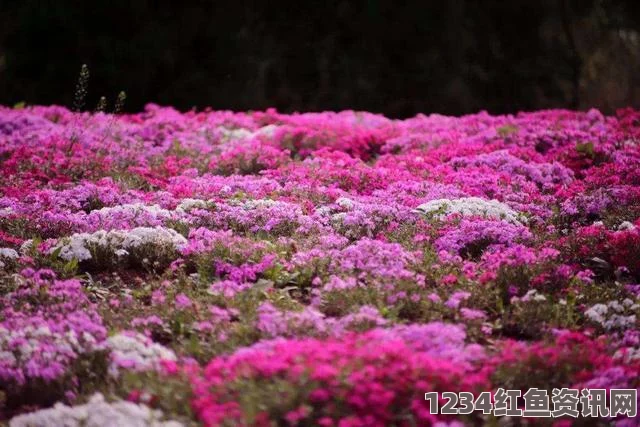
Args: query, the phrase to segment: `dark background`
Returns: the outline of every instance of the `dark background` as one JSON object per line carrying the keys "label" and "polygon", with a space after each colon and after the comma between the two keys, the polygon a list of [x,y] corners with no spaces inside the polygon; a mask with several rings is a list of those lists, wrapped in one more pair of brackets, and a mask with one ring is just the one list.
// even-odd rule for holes
{"label": "dark background", "polygon": [[338,0],[281,2],[271,1],[154,1],[150,0],[70,1],[0,0],[0,105],[18,103],[72,105],[80,65],[87,62],[91,74],[87,107],[93,107],[101,95],[106,95],[112,105],[119,90],[127,91],[126,111],[138,111],[149,101],[184,109],[211,107],[215,109],[254,110],[276,107],[281,112],[353,109],[380,112],[392,117],[406,117],[421,113],[460,114],[485,110],[496,113],[556,107],[586,109],[593,106],[609,113],[622,106],[640,106],[640,1],[554,0],[526,0],[356,1]]}

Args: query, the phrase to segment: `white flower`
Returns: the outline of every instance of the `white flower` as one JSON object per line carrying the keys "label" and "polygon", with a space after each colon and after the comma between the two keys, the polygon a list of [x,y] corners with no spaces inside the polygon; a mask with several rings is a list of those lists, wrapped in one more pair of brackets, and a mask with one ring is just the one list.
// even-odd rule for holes
{"label": "white flower", "polygon": [[176,212],[180,213],[184,213],[189,211],[195,208],[202,209],[207,208],[211,201],[207,201],[199,199],[186,198],[181,201],[176,208]]}
{"label": "white flower", "polygon": [[119,257],[123,257],[128,255],[129,253],[129,252],[123,249],[117,249],[119,250],[115,250],[114,253],[116,255]]}
{"label": "white flower", "polygon": [[624,307],[617,301],[610,301],[608,305],[609,307],[619,313],[623,311],[624,311]]}
{"label": "white flower", "polygon": [[14,249],[8,248],[0,248],[0,270],[4,268],[6,264],[1,259],[7,259],[12,260],[18,258],[19,256],[18,251],[17,253]]}
{"label": "white flower", "polygon": [[603,304],[596,304],[584,312],[585,316],[597,323],[604,323],[604,314],[605,316],[609,308]]}
{"label": "white flower", "polygon": [[33,239],[28,239],[22,243],[19,250],[21,254],[25,254],[30,251],[33,245]]}
{"label": "white flower", "polygon": [[635,225],[628,221],[624,221],[616,228],[621,231],[624,230],[633,230],[636,228]]}
{"label": "white flower", "polygon": [[128,334],[124,333],[120,333],[108,338],[106,344],[111,351],[112,363],[109,370],[113,376],[117,376],[120,368],[125,367],[137,370],[141,370],[158,369],[160,360],[176,360],[176,356],[173,351],[159,344],[155,343],[145,336],[138,333]]}
{"label": "white flower", "polygon": [[229,140],[244,140],[252,138],[258,136],[264,136],[268,138],[272,138],[279,126],[275,125],[269,125],[262,127],[255,131],[250,130],[245,128],[241,128],[231,129],[221,126],[217,128],[221,133],[224,139]]}
{"label": "white flower", "polygon": [[126,204],[103,208],[96,210],[90,212],[90,215],[98,215],[102,217],[108,217],[121,215],[136,216],[145,213],[154,217],[171,217],[171,211],[164,209],[157,205],[147,205],[140,203],[136,203],[134,204]]}
{"label": "white flower", "polygon": [[321,206],[317,208],[316,207],[315,214],[319,216],[326,216],[330,215],[333,209],[329,206]]}
{"label": "white flower", "polygon": [[345,209],[352,209],[354,206],[354,201],[350,199],[345,197],[341,197],[337,199],[335,203],[341,207]]}
{"label": "white flower", "polygon": [[0,248],[0,257],[11,259],[15,259],[19,257],[19,256],[18,252],[13,249],[9,248]]}
{"label": "white flower", "polygon": [[539,293],[534,289],[530,289],[521,299],[520,297],[520,301],[527,302],[532,300],[537,302],[546,301],[546,297],[543,295]]}
{"label": "white flower", "polygon": [[616,314],[612,314],[603,324],[604,328],[608,330],[619,329],[625,330],[630,328],[634,326],[636,322],[636,315],[625,316]]}
{"label": "white flower", "polygon": [[[242,208],[248,210],[264,208],[271,208],[277,206],[288,206],[288,204],[286,203],[270,199],[250,199],[252,200],[241,201],[237,202]],[[229,204],[232,206],[234,201],[230,201]]]}
{"label": "white flower", "polygon": [[254,134],[250,130],[242,128],[233,129],[229,129],[221,126],[217,128],[222,134],[224,139],[233,140],[237,140],[246,139],[252,136]]}
{"label": "white flower", "polygon": [[596,304],[584,312],[585,316],[592,321],[601,325],[606,330],[624,330],[634,328],[636,324],[636,315],[630,312],[637,309],[637,304],[634,304],[632,300],[628,298],[620,302],[614,300],[610,301],[606,304]]}
{"label": "white flower", "polygon": [[262,127],[255,132],[254,131],[254,135],[263,135],[269,138],[272,138],[279,127],[279,126],[271,124],[266,126]]}
{"label": "white flower", "polygon": [[482,216],[490,218],[501,219],[511,223],[518,224],[526,223],[526,219],[519,213],[513,210],[507,205],[496,200],[487,200],[476,197],[467,197],[456,199],[440,199],[432,200],[417,207],[414,212],[422,214],[435,214],[439,218],[454,214],[459,214],[465,216]]}
{"label": "white flower", "polygon": [[534,301],[546,301],[546,297],[545,296],[541,294],[538,294],[533,297]]}
{"label": "white flower", "polygon": [[107,402],[101,394],[97,393],[92,396],[87,404],[70,407],[59,403],[51,408],[16,416],[9,421],[9,427],[52,427],[57,426],[72,427],[181,427],[182,423],[175,421],[162,421],[163,415],[161,411],[152,409],[144,405],[126,401]]}
{"label": "white flower", "polygon": [[0,218],[2,217],[11,215],[13,213],[13,209],[11,207],[8,207],[4,208],[0,208]]}
{"label": "white flower", "polygon": [[51,254],[59,250],[59,257],[65,260],[78,259],[78,261],[84,261],[92,258],[90,248],[97,247],[111,252],[118,256],[123,256],[132,248],[147,244],[157,247],[171,247],[179,249],[186,244],[187,240],[173,229],[161,227],[139,227],[129,230],[100,230],[93,233],[77,233],[59,240],[57,244],[49,250]]}

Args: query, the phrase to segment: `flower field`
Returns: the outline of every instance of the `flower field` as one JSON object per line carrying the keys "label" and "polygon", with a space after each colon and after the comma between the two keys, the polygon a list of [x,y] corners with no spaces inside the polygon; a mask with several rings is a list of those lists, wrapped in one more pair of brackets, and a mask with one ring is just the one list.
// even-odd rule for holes
{"label": "flower field", "polygon": [[[434,115],[398,120],[363,112],[280,114],[275,111],[239,113],[211,111],[184,113],[150,104],[142,113],[127,115],[76,113],[57,107],[0,108],[0,422],[15,427],[57,425],[180,426],[441,426],[510,425],[493,414],[432,414],[426,392],[492,392],[497,390],[558,389],[639,389],[640,373],[640,112],[625,109],[608,118],[598,112],[542,111],[501,117],[482,113],[457,118]],[[571,425],[577,420],[566,416],[528,420],[535,425]],[[600,421],[621,426],[637,426],[637,419],[617,415]]]}

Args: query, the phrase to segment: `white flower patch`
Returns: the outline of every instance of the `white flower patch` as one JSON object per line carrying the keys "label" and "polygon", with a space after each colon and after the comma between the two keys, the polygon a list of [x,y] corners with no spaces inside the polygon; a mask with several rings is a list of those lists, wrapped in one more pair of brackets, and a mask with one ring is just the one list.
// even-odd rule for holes
{"label": "white flower patch", "polygon": [[252,136],[254,134],[249,129],[241,128],[231,129],[221,126],[217,128],[221,133],[224,139],[229,140],[237,140],[246,139]]}
{"label": "white flower patch", "polygon": [[117,376],[120,369],[147,370],[156,369],[160,368],[160,361],[165,360],[170,360],[174,361],[177,359],[175,353],[171,350],[159,344],[155,343],[146,336],[139,333],[120,333],[110,337],[106,340],[106,345],[111,351],[111,356],[112,362],[109,368],[110,375]]}
{"label": "white flower patch", "polygon": [[228,141],[231,140],[244,140],[252,138],[258,136],[264,136],[268,138],[272,138],[279,126],[275,125],[267,125],[256,130],[255,132],[245,128],[230,129],[223,126],[218,127],[217,130],[221,132],[223,138]]}
{"label": "white flower patch", "polygon": [[62,239],[49,250],[51,254],[59,249],[59,257],[65,260],[77,259],[81,261],[90,260],[92,257],[89,247],[99,247],[120,256],[126,255],[124,251],[129,252],[129,250],[143,245],[150,245],[160,247],[170,247],[178,249],[187,244],[187,239],[172,229],[161,227],[139,227],[129,230],[100,230],[94,233],[77,233]]}
{"label": "white flower patch", "polygon": [[111,207],[107,207],[89,212],[91,216],[98,216],[102,218],[111,218],[115,217],[134,218],[144,215],[145,218],[164,219],[173,218],[187,213],[193,209],[206,209],[212,206],[213,200],[206,200],[189,198],[185,198],[180,201],[175,210],[170,210],[162,208],[158,205],[146,205],[142,203],[125,204]]}
{"label": "white flower patch", "polygon": [[271,124],[260,128],[253,134],[256,135],[263,135],[269,138],[272,138],[275,134],[275,133],[279,128],[279,126]]}
{"label": "white flower patch", "polygon": [[634,224],[628,221],[623,221],[622,223],[618,225],[617,229],[620,231],[627,230],[633,230],[636,228]]}
{"label": "white flower patch", "polygon": [[[546,296],[540,293],[534,289],[530,289],[526,294],[520,297],[514,296],[510,299],[511,304],[527,303],[536,302],[543,302],[547,300]],[[561,299],[560,304],[562,305],[566,305],[566,300],[563,304]]]}
{"label": "white flower patch", "polygon": [[0,257],[2,258],[11,259],[15,259],[19,257],[19,256],[18,252],[11,248],[0,248]]}
{"label": "white flower patch", "polygon": [[534,301],[539,302],[546,301],[546,297],[542,294],[538,293],[535,289],[530,289],[524,296],[520,298],[520,301],[525,302]]}
{"label": "white flower patch", "polygon": [[84,233],[75,234],[67,238],[62,239],[63,243],[59,243],[51,249],[51,253],[55,252],[56,250],[60,248],[59,256],[63,259],[68,260],[75,258],[79,261],[84,261],[92,258],[91,253],[86,246],[90,242],[101,241],[105,240],[105,235],[108,233],[104,231],[100,231],[92,234]]}
{"label": "white flower patch", "polygon": [[501,219],[514,224],[522,224],[527,222],[525,217],[521,214],[515,211],[505,204],[496,200],[487,200],[476,197],[466,197],[457,199],[440,199],[432,200],[417,207],[414,212],[421,214],[434,214],[438,218],[442,218],[452,214],[459,214],[465,216],[483,216],[489,218]]}
{"label": "white flower patch", "polygon": [[339,206],[345,209],[352,209],[355,205],[354,201],[348,198],[344,197],[341,197],[337,199],[335,203]]}
{"label": "white flower patch", "polygon": [[175,211],[179,213],[186,213],[193,209],[206,209],[212,204],[212,200],[207,200],[207,201],[199,199],[186,198],[181,201],[176,208]]}
{"label": "white flower patch", "polygon": [[321,217],[328,216],[330,216],[333,211],[332,207],[330,206],[319,206],[321,207],[317,207],[315,211],[315,214]]}
{"label": "white flower patch", "polygon": [[26,254],[32,249],[33,245],[33,239],[28,239],[23,242],[20,247],[19,252],[24,255]]}
{"label": "white flower patch", "polygon": [[13,260],[18,258],[19,254],[14,249],[8,248],[0,248],[0,269],[4,268],[6,264],[3,260]]}
{"label": "white flower patch", "polygon": [[10,207],[6,207],[4,208],[0,208],[0,218],[2,217],[11,215],[14,212],[12,208]]}
{"label": "white flower patch", "polygon": [[9,427],[51,427],[55,426],[74,427],[97,427],[101,426],[134,427],[182,427],[182,423],[175,421],[163,421],[162,411],[149,408],[148,406],[127,401],[107,402],[101,393],[97,393],[92,396],[87,404],[70,407],[59,403],[51,408],[16,416],[9,421]]}
{"label": "white flower patch", "polygon": [[628,298],[621,302],[613,300],[605,304],[600,303],[594,305],[584,312],[585,316],[592,321],[601,325],[606,330],[624,330],[635,327],[636,323],[636,315],[630,313],[637,310],[640,306]]}
{"label": "white flower patch", "polygon": [[157,205],[147,205],[140,203],[136,203],[132,204],[126,204],[110,207],[106,207],[96,210],[90,212],[91,215],[98,215],[102,217],[120,216],[124,215],[129,216],[136,216],[144,213],[154,217],[166,218],[171,216],[171,211],[164,209]]}
{"label": "white flower patch", "polygon": [[238,201],[232,200],[228,202],[229,205],[234,206],[239,206],[246,210],[250,210],[264,208],[272,208],[278,206],[289,206],[289,204],[287,203],[270,199],[252,199],[250,200],[242,201]]}

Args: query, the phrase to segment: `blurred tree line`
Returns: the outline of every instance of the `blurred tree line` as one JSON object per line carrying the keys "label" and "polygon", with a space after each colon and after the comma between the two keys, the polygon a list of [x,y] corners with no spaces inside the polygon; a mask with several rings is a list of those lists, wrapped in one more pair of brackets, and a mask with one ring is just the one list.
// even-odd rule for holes
{"label": "blurred tree line", "polygon": [[390,1],[377,0],[269,1],[211,1],[115,0],[104,1],[0,0],[0,104],[26,103],[72,105],[75,82],[81,63],[88,63],[91,74],[88,105],[95,105],[103,94],[113,101],[120,89],[128,92],[127,111],[138,111],[147,101],[172,105],[180,109],[203,108],[245,110],[275,107],[282,112],[353,109],[381,112],[396,118],[422,113],[461,114],[485,109],[494,113],[557,107],[585,109],[594,106],[608,112],[627,105],[640,107],[640,1],[571,0],[502,0]]}

